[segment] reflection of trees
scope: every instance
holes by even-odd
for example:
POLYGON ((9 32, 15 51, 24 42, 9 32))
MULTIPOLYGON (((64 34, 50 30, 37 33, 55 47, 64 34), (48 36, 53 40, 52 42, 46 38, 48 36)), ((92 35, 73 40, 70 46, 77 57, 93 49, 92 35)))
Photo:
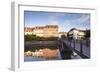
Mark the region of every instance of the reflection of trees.
POLYGON ((25 35, 25 41, 51 41, 59 39, 57 38, 59 37, 42 37, 34 35, 25 35))

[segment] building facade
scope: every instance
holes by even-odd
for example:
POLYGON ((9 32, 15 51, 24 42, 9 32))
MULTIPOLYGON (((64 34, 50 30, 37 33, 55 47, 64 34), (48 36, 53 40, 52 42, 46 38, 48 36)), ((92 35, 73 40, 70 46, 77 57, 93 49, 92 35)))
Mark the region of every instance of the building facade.
POLYGON ((33 33, 34 28, 30 27, 25 27, 24 29, 25 35, 32 35, 33 33))
POLYGON ((31 34, 41 37, 58 37, 58 33, 59 35, 58 30, 58 25, 47 25, 45 26, 40 26, 30 27, 32 28, 28 27, 25 27, 25 35, 33 35, 31 34))
POLYGON ((69 37, 73 39, 83 39, 84 38, 86 33, 84 32, 87 30, 82 30, 74 28, 72 29, 68 32, 69 37))
POLYGON ((67 32, 59 32, 59 38, 61 38, 63 36, 67 37, 67 32))
POLYGON ((44 36, 47 37, 58 37, 58 25, 46 25, 44 29, 44 36))
POLYGON ((42 37, 44 36, 44 27, 42 26, 38 26, 34 27, 34 30, 32 31, 34 35, 42 37))

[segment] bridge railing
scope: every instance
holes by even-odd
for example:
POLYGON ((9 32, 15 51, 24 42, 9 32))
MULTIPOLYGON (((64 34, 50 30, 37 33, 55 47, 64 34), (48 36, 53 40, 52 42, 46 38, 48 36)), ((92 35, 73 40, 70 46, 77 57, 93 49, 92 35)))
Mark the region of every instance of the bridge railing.
POLYGON ((89 58, 90 58, 90 40, 89 39, 81 40, 68 39, 64 39, 63 41, 65 42, 63 43, 67 43, 65 44, 71 47, 75 50, 79 52, 79 53, 84 55, 89 58))

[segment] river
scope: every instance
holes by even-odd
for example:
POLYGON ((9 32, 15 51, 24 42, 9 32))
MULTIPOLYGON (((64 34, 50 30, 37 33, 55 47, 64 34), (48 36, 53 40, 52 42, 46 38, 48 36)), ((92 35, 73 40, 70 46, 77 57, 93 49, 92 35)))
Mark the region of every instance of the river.
POLYGON ((58 53, 58 57, 54 58, 50 58, 38 57, 26 56, 24 56, 24 61, 27 62, 39 61, 43 61, 52 60, 61 60, 61 56, 59 50, 58 53))

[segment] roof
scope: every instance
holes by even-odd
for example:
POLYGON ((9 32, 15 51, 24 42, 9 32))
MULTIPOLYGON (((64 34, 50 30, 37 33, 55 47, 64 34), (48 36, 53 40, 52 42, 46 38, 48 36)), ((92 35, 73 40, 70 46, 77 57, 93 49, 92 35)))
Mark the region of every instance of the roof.
POLYGON ((86 28, 86 30, 74 28, 73 28, 68 32, 75 30, 82 32, 89 31, 91 30, 89 29, 87 30, 86 28))

